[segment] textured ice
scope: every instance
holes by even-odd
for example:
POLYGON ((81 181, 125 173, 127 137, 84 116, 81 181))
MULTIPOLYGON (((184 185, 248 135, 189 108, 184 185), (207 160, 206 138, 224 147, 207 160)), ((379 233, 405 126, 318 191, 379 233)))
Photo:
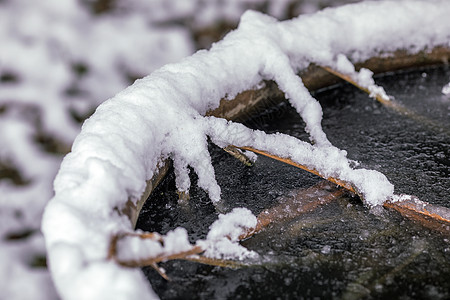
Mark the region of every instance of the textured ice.
MULTIPOLYGON (((51 271, 59 292, 64 299, 98 299, 100 295, 104 298, 124 299, 154 297, 139 270, 122 268, 106 261, 107 247, 111 234, 131 230, 131 222, 119 213, 128 201, 137 201, 145 190, 145 182, 154 175, 161 159, 170 158, 174 161, 177 188, 183 192, 189 189, 188 165, 197 173, 199 186, 206 190, 214 203, 220 202, 220 187, 216 181, 207 146, 208 139, 220 146, 231 144, 252 146, 295 161, 315 169, 327 176, 336 176, 353 184, 369 207, 380 204, 393 194, 393 188, 384 175, 376 171, 351 168, 345 152, 332 146, 321 127, 322 111, 320 105, 310 94, 296 74, 311 63, 332 67, 366 83, 371 83, 370 73, 352 71, 345 57, 353 63, 366 59, 381 52, 388 52, 403 49, 413 52, 440 45, 449 46, 450 24, 447 20, 450 10, 450 1, 378 1, 346 6, 282 22, 253 11, 246 12, 242 17, 239 27, 213 46, 210 51, 202 50, 176 64, 169 64, 138 81, 100 106, 92 117, 86 121, 72 148, 72 152, 65 157, 54 183, 55 195, 46 208, 42 227, 45 237, 51 271), (274 80, 303 119, 313 145, 282 134, 268 135, 222 119, 202 117, 209 110, 218 107, 220 100, 256 86, 264 80, 274 80), (88 285, 89 290, 79 288, 88 285)), ((232 242, 235 232, 231 231, 231 240, 220 238, 222 248, 216 250, 224 257, 238 253, 243 248, 232 242)), ((248 226, 233 219, 232 224, 237 228, 248 226)))

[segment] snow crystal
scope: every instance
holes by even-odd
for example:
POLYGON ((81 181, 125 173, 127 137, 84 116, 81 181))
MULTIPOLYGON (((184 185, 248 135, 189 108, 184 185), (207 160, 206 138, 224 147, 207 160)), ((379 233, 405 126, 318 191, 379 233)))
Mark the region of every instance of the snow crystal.
POLYGON ((392 195, 390 199, 391 202, 398 202, 405 201, 409 201, 413 200, 413 196, 411 195, 403 194, 399 194, 401 195, 392 195))

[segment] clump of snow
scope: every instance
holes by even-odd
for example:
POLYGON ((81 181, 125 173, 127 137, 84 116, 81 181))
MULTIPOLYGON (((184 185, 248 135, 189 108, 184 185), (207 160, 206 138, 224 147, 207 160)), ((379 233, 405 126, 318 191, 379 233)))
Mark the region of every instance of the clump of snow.
POLYGON ((249 258, 254 258, 258 256, 256 252, 250 251, 239 244, 239 237, 249 231, 256 227, 257 219, 247 208, 234 208, 229 214, 220 214, 217 220, 210 226, 210 230, 205 241, 199 241, 196 243, 205 249, 205 256, 222 259, 234 259, 241 260, 249 258))
POLYGON ((391 202, 398 202, 405 201, 409 201, 413 200, 413 196, 412 195, 404 194, 399 194, 397 195, 392 195, 390 199, 391 202))
POLYGON ((450 82, 448 83, 444 86, 443 85, 442 91, 441 89, 442 94, 446 95, 450 95, 450 82))
POLYGON ((383 87, 376 85, 373 76, 373 72, 365 68, 361 68, 357 73, 354 66, 345 55, 339 54, 337 57, 335 67, 339 70, 344 74, 349 76, 360 86, 367 89, 370 97, 375 98, 378 96, 385 100, 390 100, 386 93, 383 87))
MULTIPOLYGON (((152 238, 143 238, 137 235, 128 235, 120 239, 117 243, 117 259, 121 261, 136 261, 140 259, 146 259, 163 255, 165 256, 185 251, 191 250, 193 246, 189 243, 187 231, 183 228, 176 228, 176 229, 168 232, 165 236, 156 235, 152 238)), ((138 234, 139 231, 135 232, 138 234)))
MULTIPOLYGON (((249 258, 254 258, 258 256, 255 252, 249 250, 239 244, 239 237, 254 229, 258 220, 247 208, 235 208, 229 213, 219 215, 217 220, 210 226, 210 230, 205 240, 199 240, 195 243, 203 250, 205 256, 213 258, 242 260, 249 258)), ((148 260, 154 258, 178 254, 192 250, 194 246, 189 241, 186 229, 180 227, 168 232, 165 236, 153 233, 151 237, 145 237, 141 236, 142 232, 138 230, 135 234, 129 234, 122 237, 117 241, 115 259, 122 262, 131 261, 148 260)))
MULTIPOLYGON (((319 103, 314 99, 296 74, 311 63, 332 67, 341 72, 351 71, 349 75, 365 82, 371 82, 367 72, 359 73, 352 71, 343 56, 354 63, 368 58, 381 52, 405 49, 412 52, 440 45, 450 46, 450 23, 446 21, 450 10, 450 2, 446 1, 369 2, 333 9, 283 22, 253 11, 246 12, 242 17, 239 27, 213 46, 209 51, 202 50, 176 64, 166 65, 131 86, 99 106, 96 112, 83 126, 73 145, 72 152, 65 157, 54 183, 55 195, 46 208, 42 226, 46 241, 52 274, 61 297, 69 299, 97 299, 102 292, 104 298, 126 299, 137 295, 153 297, 139 270, 126 269, 105 261, 109 239, 114 233, 132 230, 132 223, 118 212, 130 201, 137 202, 145 190, 145 182, 155 174, 158 165, 163 159, 170 158, 174 161, 177 189, 187 191, 190 185, 188 170, 190 165, 198 176, 198 185, 206 190, 214 203, 220 203, 220 187, 216 181, 208 149, 208 138, 219 146, 252 146, 309 166, 327 176, 335 176, 353 184, 369 207, 381 204, 393 194, 393 187, 383 174, 372 170, 352 169, 344 151, 331 145, 321 126, 322 111, 319 103), (260 131, 253 131, 240 124, 205 116, 206 111, 218 107, 221 100, 257 86, 264 80, 274 80, 303 119, 313 145, 283 134, 268 135, 260 131), (84 284, 90 286, 91 291, 82 297, 78 289, 84 284), (114 276, 121 277, 121 284, 116 286, 114 276), (99 283, 91 284, 94 277, 99 277, 99 283), (339 64, 335 59, 337 55, 342 55, 339 64)), ((217 239, 222 257, 241 257, 248 254, 236 242, 237 233, 256 224, 255 218, 243 209, 238 209, 229 216, 220 218, 207 240, 217 239), (223 239, 225 224, 231 224, 230 239, 223 239)), ((179 246, 175 242, 174 247, 187 246, 183 239, 179 246)), ((217 251, 207 252, 214 256, 217 251)))

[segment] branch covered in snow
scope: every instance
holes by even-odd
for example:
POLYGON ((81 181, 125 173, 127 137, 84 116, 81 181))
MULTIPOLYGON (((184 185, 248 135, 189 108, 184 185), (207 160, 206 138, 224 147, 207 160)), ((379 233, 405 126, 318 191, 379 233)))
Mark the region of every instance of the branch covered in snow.
POLYGON ((54 183, 56 195, 46 208, 42 227, 46 240, 53 278, 62 297, 69 299, 94 299, 111 295, 115 298, 148 297, 153 295, 139 270, 124 269, 105 261, 109 239, 114 233, 132 230, 130 221, 119 212, 129 200, 137 202, 144 190, 146 181, 154 176, 158 166, 164 159, 171 158, 174 162, 177 189, 186 191, 190 188, 189 165, 199 177, 198 185, 206 190, 214 204, 220 204, 220 187, 216 181, 207 146, 208 138, 221 148, 230 145, 255 147, 306 165, 326 175, 341 178, 353 184, 369 206, 381 204, 393 194, 393 187, 383 174, 372 170, 352 169, 344 151, 332 146, 321 127, 322 111, 320 106, 305 87, 297 73, 312 63, 330 67, 371 85, 371 77, 367 71, 357 72, 349 66, 349 62, 358 62, 380 53, 404 49, 413 52, 442 45, 449 46, 450 36, 450 24, 446 21, 450 11, 450 5, 447 1, 369 2, 332 9, 282 22, 253 11, 245 12, 238 27, 208 51, 202 50, 176 64, 169 64, 147 76, 99 106, 95 114, 85 123, 72 148, 72 152, 65 157, 54 183), (263 132, 251 130, 240 124, 213 117, 204 117, 206 112, 218 107, 222 98, 231 99, 241 92, 255 87, 264 80, 274 80, 305 122, 313 145, 283 134, 269 135, 263 132), (80 295, 78 286, 92 283, 92 278, 101 277, 86 295, 80 295))

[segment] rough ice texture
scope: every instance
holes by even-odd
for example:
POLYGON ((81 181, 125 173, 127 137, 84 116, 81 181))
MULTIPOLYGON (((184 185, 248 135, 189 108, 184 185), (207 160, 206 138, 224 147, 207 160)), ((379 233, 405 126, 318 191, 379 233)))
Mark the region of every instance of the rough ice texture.
POLYGON ((189 188, 188 166, 192 167, 199 177, 198 184, 207 191, 213 203, 220 201, 220 188, 216 181, 207 146, 207 137, 220 146, 231 144, 253 146, 293 160, 313 168, 328 176, 335 176, 351 182, 363 196, 368 206, 380 204, 393 193, 393 187, 382 174, 374 171, 350 168, 345 152, 331 145, 321 127, 322 110, 319 104, 307 91, 297 73, 311 63, 329 66, 343 72, 350 70, 348 64, 338 60, 343 55, 353 62, 364 60, 379 53, 403 49, 413 52, 440 45, 449 46, 450 26, 448 20, 450 1, 379 1, 346 6, 336 9, 328 9, 313 15, 301 16, 290 21, 278 22, 273 18, 251 11, 243 15, 238 29, 232 32, 208 51, 200 51, 176 64, 166 65, 99 106, 96 112, 84 125, 81 133, 76 139, 70 154, 65 157, 54 183, 55 195, 46 208, 42 227, 45 237, 51 271, 59 292, 64 299, 110 299, 151 298, 155 296, 139 269, 125 269, 105 260, 110 236, 116 232, 132 230, 129 220, 117 212, 128 200, 137 201, 144 191, 146 181, 154 175, 161 158, 173 158, 178 187, 181 191, 189 188), (314 146, 282 134, 268 135, 259 131, 253 131, 241 125, 220 119, 202 117, 209 110, 218 107, 220 99, 234 95, 258 85, 263 80, 274 80, 304 120, 314 146))

